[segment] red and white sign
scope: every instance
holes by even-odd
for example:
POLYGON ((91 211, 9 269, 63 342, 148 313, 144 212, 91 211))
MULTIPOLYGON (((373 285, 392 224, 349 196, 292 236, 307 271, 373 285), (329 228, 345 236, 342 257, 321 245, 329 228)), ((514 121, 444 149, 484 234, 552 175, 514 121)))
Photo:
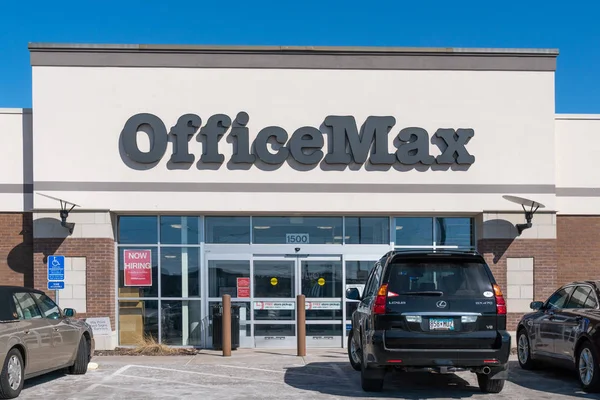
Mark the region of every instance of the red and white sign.
POLYGON ((295 310, 295 302, 268 302, 258 301, 254 303, 254 309, 257 310, 295 310))
POLYGON ((152 286, 152 273, 151 250, 124 250, 124 286, 152 286))
POLYGON ((250 278, 248 277, 238 277, 237 280, 237 297, 240 298, 249 298, 250 296, 250 278))
POLYGON ((341 302, 337 301, 326 301, 320 302, 310 301, 306 301, 305 306, 306 310, 340 310, 341 308, 341 302))

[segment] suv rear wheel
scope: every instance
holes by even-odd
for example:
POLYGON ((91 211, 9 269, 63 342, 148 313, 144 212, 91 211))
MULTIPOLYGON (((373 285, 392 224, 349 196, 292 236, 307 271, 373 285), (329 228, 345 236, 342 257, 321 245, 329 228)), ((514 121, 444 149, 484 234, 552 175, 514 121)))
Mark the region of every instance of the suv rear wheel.
POLYGON ((363 391, 370 392, 378 392, 382 391, 384 382, 385 373, 385 369, 381 368, 368 368, 365 359, 365 353, 362 349, 365 349, 362 345, 362 341, 361 339, 361 386, 363 391))
POLYGON ((357 371, 361 371, 361 352, 359 347, 354 336, 354 330, 352 329, 348 335, 348 354, 350 363, 353 369, 357 371))
POLYGON ((505 379, 491 379, 489 375, 481 374, 483 373, 478 373, 477 376, 478 384, 482 392, 487 393, 500 393, 503 389, 505 383, 505 379))

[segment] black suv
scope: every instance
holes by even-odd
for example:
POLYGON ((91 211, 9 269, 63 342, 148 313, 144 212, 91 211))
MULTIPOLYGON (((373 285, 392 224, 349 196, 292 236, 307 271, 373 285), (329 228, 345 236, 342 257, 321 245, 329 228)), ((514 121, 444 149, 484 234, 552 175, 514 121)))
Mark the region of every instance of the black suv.
POLYGON ((348 353, 352 367, 361 372, 361 383, 364 391, 382 391, 385 372, 393 368, 409 372, 421 370, 439 373, 452 373, 460 371, 470 371, 476 373, 480 390, 489 393, 500 393, 508 376, 508 363, 511 345, 511 336, 506 330, 506 305, 503 295, 483 257, 475 251, 395 251, 387 253, 371 270, 362 297, 356 288, 347 289, 346 295, 348 299, 361 301, 352 317, 352 328, 348 336, 348 353))

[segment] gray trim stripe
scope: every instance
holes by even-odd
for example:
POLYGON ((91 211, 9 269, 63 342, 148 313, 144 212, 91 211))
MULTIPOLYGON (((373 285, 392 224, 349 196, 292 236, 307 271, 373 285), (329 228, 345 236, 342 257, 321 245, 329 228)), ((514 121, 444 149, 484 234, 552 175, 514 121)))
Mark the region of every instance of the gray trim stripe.
POLYGON ((561 188, 556 188, 556 195, 559 197, 600 197, 600 188, 577 188, 563 187, 561 188))
POLYGON ((471 194, 504 194, 508 193, 519 194, 555 194, 555 185, 524 185, 462 184, 342 184, 298 183, 220 183, 150 182, 58 182, 44 181, 35 183, 35 190, 55 191, 128 192, 214 192, 273 193, 277 192, 298 193, 406 193, 471 194))
POLYGON ((5 183, 0 185, 0 194, 33 194, 33 184, 9 184, 5 183))
POLYGON ((386 70, 462 70, 541 71, 555 71, 558 51, 549 49, 532 50, 528 49, 456 49, 352 47, 313 47, 249 46, 188 46, 144 45, 109 45, 29 44, 31 66, 127 67, 152 67, 205 68, 266 68, 289 69, 351 69, 386 70))

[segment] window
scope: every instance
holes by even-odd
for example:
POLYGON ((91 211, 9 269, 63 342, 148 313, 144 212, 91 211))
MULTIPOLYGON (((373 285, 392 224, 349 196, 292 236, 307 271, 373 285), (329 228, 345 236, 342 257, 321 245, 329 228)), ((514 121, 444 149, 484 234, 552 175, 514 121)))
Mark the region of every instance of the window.
POLYGON ((200 218, 196 216, 161 216, 160 223, 161 244, 200 244, 200 218))
POLYGON ((161 247, 161 262, 160 266, 161 274, 161 295, 164 297, 200 297, 200 248, 186 247, 161 247))
POLYGON ((458 218, 454 217, 450 218, 435 218, 436 224, 435 231, 436 235, 435 239, 436 245, 445 246, 457 246, 460 248, 471 248, 474 241, 474 227, 471 218, 458 218))
POLYGON ((396 218, 396 233, 395 244, 398 246, 431 246, 433 243, 433 218, 406 217, 396 218))
POLYGON ((379 263, 372 272, 370 277, 365 288, 363 299, 374 296, 378 288, 379 280, 381 273, 382 266, 379 263))
POLYGON ((206 217, 206 243, 250 244, 250 217, 206 217))
POLYGON ((119 247, 119 297, 158 297, 158 273, 159 269, 158 262, 158 247, 146 246, 148 247, 119 247), (136 267, 140 264, 146 264, 150 262, 151 270, 136 267))
POLYGON ((118 224, 118 240, 120 244, 153 244, 158 242, 158 221, 156 216, 120 216, 118 224))
POLYGON ((34 300, 29 293, 23 292, 15 293, 15 297, 22 311, 24 320, 35 319, 42 318, 42 315, 37 305, 34 300))
POLYGON ((473 218, 467 217, 400 217, 395 219, 395 245, 401 247, 433 247, 442 246, 467 249, 471 249, 475 247, 475 241, 474 222, 473 218))
POLYGON ((592 291, 590 287, 586 286, 578 286, 574 291, 566 307, 564 307, 569 309, 580 308, 585 308, 585 303, 588 297, 592 291))
POLYGON ((253 217, 253 243, 262 244, 284 244, 288 243, 299 244, 341 244, 343 239, 342 234, 343 226, 342 217, 253 217))
POLYGON ((587 308, 594 309, 598 307, 598 301, 596 296, 593 290, 591 290, 589 295, 584 305, 584 308, 587 308))
POLYGON ((35 293, 30 293, 36 300, 42 312, 42 314, 45 318, 54 319, 58 319, 60 316, 60 312, 58 306, 47 296, 43 294, 35 293))
MULTIPOLYGON (((376 262, 377 261, 345 261, 346 269, 346 289, 351 288, 357 288, 362 297, 369 274, 376 262)), ((351 319, 352 313, 357 309, 359 302, 352 300, 346 300, 346 319, 351 319)))
POLYGON ((147 301, 135 300, 121 300, 119 303, 119 341, 120 345, 137 345, 145 338, 152 338, 159 341, 158 328, 159 321, 158 310, 158 301, 146 300, 147 301))
POLYGON ((18 319, 22 319, 21 320, 25 319, 24 316, 23 312, 19 303, 16 297, 13 294, 13 301, 16 313, 17 313, 18 319))
POLYGON ((420 261, 395 263, 391 265, 389 289, 397 294, 408 294, 416 292, 440 291, 447 297, 456 297, 481 298, 486 291, 492 291, 492 285, 486 271, 484 264, 476 263, 467 263, 449 260, 440 260, 438 261, 418 262, 420 261))
POLYGON ((345 239, 344 243, 349 244, 389 244, 390 240, 389 227, 389 218, 385 217, 345 217, 345 239))
POLYGON ((244 260, 236 261, 232 260, 224 261, 211 260, 208 262, 209 274, 208 280, 209 284, 209 297, 222 297, 225 293, 234 298, 238 297, 245 298, 250 298, 249 280, 250 276, 250 262, 244 260), (238 285, 238 278, 248 278, 247 290, 245 284, 238 285))
POLYGON ((568 287, 558 291, 554 294, 548 299, 544 308, 557 309, 563 308, 567 301, 569 296, 573 289, 573 287, 568 287))

